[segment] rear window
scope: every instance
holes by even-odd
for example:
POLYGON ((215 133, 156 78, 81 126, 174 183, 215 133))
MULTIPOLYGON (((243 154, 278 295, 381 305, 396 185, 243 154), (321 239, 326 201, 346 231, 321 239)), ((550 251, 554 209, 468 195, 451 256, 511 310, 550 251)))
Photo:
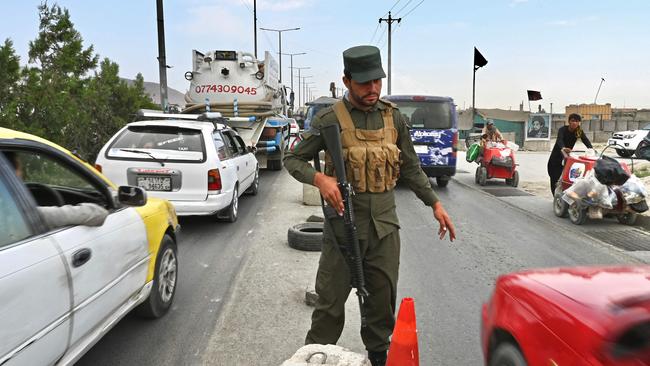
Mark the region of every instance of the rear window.
POLYGON ((144 160, 152 158, 151 155, 157 159, 184 161, 204 161, 205 157, 205 147, 200 130, 182 128, 171 126, 131 126, 126 129, 116 138, 107 151, 107 157, 144 160))
POLYGON ((398 106, 400 112, 410 126, 414 128, 429 129, 449 129, 453 127, 452 118, 451 104, 446 102, 430 101, 394 101, 398 106))

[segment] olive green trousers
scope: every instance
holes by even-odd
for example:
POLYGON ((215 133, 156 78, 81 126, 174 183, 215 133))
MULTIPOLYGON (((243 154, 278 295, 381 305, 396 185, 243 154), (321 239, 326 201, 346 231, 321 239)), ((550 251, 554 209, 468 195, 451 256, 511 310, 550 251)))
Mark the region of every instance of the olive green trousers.
MULTIPOLYGON (((367 325, 360 330, 361 337, 368 351, 383 351, 388 349, 395 322, 395 309, 400 250, 400 242, 398 228, 379 240, 375 228, 371 224, 368 235, 359 239, 365 277, 366 288, 369 294, 364 304, 367 325)), ((318 295, 318 299, 312 315, 312 325, 306 337, 305 344, 336 344, 343 330, 345 319, 345 304, 351 290, 350 271, 345 258, 337 244, 343 244, 343 234, 342 219, 332 219, 331 226, 325 223, 323 245, 316 280, 315 289, 318 295), (333 230, 336 234, 336 242, 334 236, 333 230)), ((356 307, 358 302, 354 301, 356 307)))

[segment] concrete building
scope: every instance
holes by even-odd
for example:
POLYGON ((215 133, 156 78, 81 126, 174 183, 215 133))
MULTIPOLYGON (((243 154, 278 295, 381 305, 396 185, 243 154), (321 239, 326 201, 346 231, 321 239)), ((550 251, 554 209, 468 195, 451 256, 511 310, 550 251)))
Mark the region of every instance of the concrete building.
POLYGON ((612 110, 610 102, 605 104, 575 104, 569 105, 565 107, 565 112, 567 119, 570 114, 575 113, 580 114, 583 120, 611 120, 612 116, 612 110))

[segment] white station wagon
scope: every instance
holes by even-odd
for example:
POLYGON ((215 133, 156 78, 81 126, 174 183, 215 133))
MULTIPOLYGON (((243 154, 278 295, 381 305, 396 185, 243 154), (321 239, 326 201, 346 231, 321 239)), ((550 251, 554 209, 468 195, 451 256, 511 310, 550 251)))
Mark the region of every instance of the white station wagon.
POLYGON ((167 115, 169 119, 149 120, 129 123, 111 138, 98 154, 96 167, 111 180, 119 185, 130 185, 142 187, 152 196, 167 199, 173 204, 178 215, 209 215, 216 214, 218 218, 233 222, 237 220, 239 196, 245 193, 256 195, 259 187, 259 166, 251 148, 247 147, 236 131, 220 123, 206 122, 194 120, 181 120, 181 115, 167 115))

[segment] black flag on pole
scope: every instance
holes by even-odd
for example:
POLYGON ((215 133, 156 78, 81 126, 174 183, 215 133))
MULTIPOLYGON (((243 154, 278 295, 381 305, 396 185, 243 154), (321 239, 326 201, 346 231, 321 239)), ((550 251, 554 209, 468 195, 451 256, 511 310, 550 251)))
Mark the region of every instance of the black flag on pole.
POLYGON ((528 99, 529 101, 533 101, 542 100, 541 92, 539 91, 527 90, 528 99))
POLYGON ((474 66, 479 68, 485 66, 488 62, 485 58, 479 51, 475 46, 474 48, 474 66))

